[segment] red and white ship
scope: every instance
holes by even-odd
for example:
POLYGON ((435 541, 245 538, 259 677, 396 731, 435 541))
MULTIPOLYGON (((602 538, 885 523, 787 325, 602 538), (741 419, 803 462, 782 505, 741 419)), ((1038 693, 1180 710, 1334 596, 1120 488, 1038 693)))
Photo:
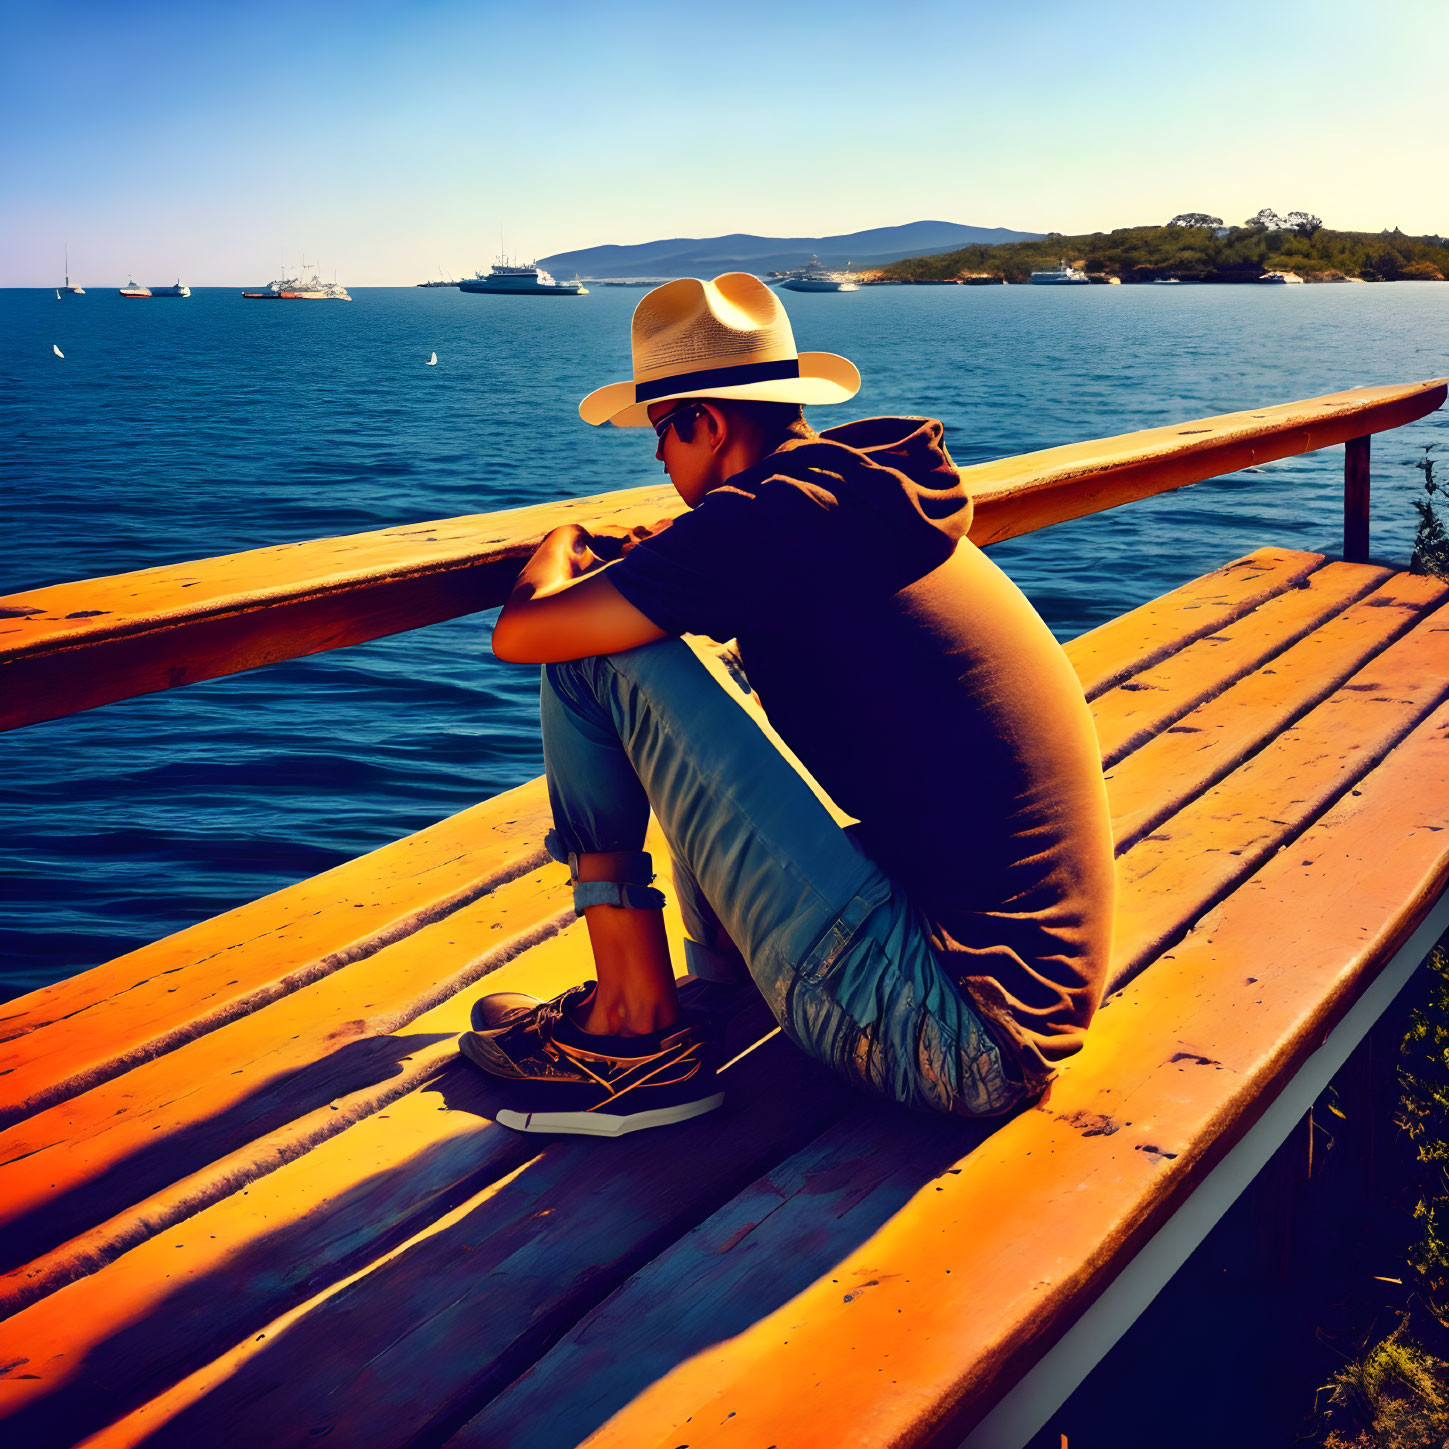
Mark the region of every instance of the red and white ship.
POLYGON ((151 298, 153 294, 148 287, 139 285, 131 278, 126 287, 119 289, 119 295, 131 299, 144 299, 151 298))
POLYGON ((352 300, 346 289, 335 281, 328 282, 321 279, 315 271, 307 279, 287 278, 273 280, 265 290, 253 292, 242 292, 243 299, 264 300, 352 300))

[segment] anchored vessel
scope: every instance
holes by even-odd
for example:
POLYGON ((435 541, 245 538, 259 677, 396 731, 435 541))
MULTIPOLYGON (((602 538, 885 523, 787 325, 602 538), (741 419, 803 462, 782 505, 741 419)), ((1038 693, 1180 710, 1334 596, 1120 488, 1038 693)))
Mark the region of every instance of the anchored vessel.
POLYGON ((57 290, 57 294, 66 293, 77 295, 84 295, 84 288, 78 284, 72 284, 69 277, 68 266, 68 244, 65 250, 65 284, 57 290))
POLYGON ((809 292, 841 292, 858 290, 858 282, 850 271, 830 270, 823 266, 813 254, 808 263, 802 268, 778 274, 776 280, 778 285, 784 289, 809 292))
POLYGON ((245 292, 241 295, 246 299, 269 300, 352 300, 346 289, 335 281, 325 282, 314 272, 308 279, 286 278, 275 280, 264 290, 256 292, 245 292))
POLYGON ((1071 266, 1063 259, 1056 268, 1033 271, 1030 276, 1030 283, 1040 285, 1087 285, 1089 280, 1085 272, 1071 266))
POLYGON ((1273 284, 1303 284, 1303 279, 1295 273, 1283 271, 1270 271, 1257 279, 1258 283, 1273 284))
POLYGON ((465 279, 456 284, 461 291, 477 293, 570 296, 587 294, 588 290, 580 281, 560 282, 535 264, 519 265, 506 263, 500 258, 486 276, 480 272, 470 279, 465 279))
POLYGON ((132 278, 125 287, 118 289, 121 296, 130 299, 144 299, 152 297, 153 293, 149 288, 136 284, 132 278))
POLYGON ((178 277, 177 282, 173 285, 152 286, 149 293, 154 297, 166 297, 185 298, 191 295, 190 287, 182 284, 178 277))

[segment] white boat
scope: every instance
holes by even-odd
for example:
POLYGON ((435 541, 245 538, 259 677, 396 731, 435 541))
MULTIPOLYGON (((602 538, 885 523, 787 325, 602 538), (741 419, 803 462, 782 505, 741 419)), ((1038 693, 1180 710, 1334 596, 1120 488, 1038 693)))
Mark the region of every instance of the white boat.
POLYGON ((1085 272, 1071 266, 1063 259, 1056 268, 1033 271, 1029 279, 1031 284, 1044 285, 1087 285, 1089 280, 1085 272))
POLYGON ((185 298, 191 295, 190 287, 182 284, 179 279, 174 285, 154 286, 150 288, 151 295, 155 297, 170 297, 185 298))
POLYGON ((132 278, 125 287, 118 289, 120 296, 131 299, 144 299, 149 298, 153 295, 150 289, 135 283, 132 278))
POLYGON ((816 256, 812 256, 807 264, 802 268, 777 274, 775 280, 780 287, 791 290, 813 292, 842 292, 859 290, 859 285, 854 275, 848 271, 831 270, 824 267, 816 256))
POLYGON ((1158 278, 1154 280, 1153 284, 1158 285, 1176 285, 1180 284, 1180 279, 1176 278, 1158 278))
POLYGON ((1277 271, 1270 271, 1257 279, 1258 283, 1275 284, 1303 284, 1303 278, 1291 272, 1277 271))
POLYGON ((346 289, 334 280, 330 282, 325 281, 314 271, 310 277, 283 278, 272 281, 265 290, 254 292, 243 292, 243 298, 266 300, 352 300, 346 289))
POLYGON ((432 351, 426 365, 431 366, 437 366, 437 353, 432 351))
POLYGON ((480 272, 470 279, 464 279, 457 284, 460 291, 475 293, 494 293, 498 294, 572 296, 588 294, 588 289, 577 278, 570 282, 560 282, 533 263, 523 265, 507 263, 500 257, 486 276, 480 272))
POLYGON ((70 283, 68 268, 68 243, 65 249, 65 281, 63 287, 58 290, 58 296, 61 292, 75 295, 84 295, 84 288, 79 285, 70 283))

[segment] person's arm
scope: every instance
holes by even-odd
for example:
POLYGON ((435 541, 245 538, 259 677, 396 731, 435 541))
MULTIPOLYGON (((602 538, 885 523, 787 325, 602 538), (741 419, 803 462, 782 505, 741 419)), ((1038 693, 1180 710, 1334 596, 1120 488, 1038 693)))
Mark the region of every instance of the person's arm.
POLYGON ((578 524, 552 529, 523 568, 493 631, 492 648, 497 657, 508 662, 529 663, 557 662, 620 651, 666 637, 666 633, 630 603, 608 582, 604 560, 591 548, 592 536, 578 524))

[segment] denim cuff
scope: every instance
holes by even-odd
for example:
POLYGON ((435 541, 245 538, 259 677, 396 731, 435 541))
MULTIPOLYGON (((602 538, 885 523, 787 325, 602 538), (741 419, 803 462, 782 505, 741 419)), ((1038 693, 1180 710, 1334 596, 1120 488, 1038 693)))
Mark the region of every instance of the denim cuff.
POLYGON ((573 889, 574 910, 580 914, 588 906, 606 905, 639 909, 662 909, 666 902, 662 892, 650 886, 626 882, 600 881, 576 882, 573 889))
MULTIPOLYGON (((624 863, 619 873, 624 883, 645 886, 649 885, 655 877, 651 855, 644 851, 624 852, 611 850, 609 853, 624 856, 624 863)), ((578 882, 577 866, 578 855, 585 852, 568 851, 565 840, 555 828, 549 828, 544 839, 544 848, 552 859, 569 866, 571 881, 578 882)))
POLYGON ((741 954, 732 947, 724 950, 702 944, 686 936, 683 940, 684 961, 690 974, 704 981, 734 985, 751 980, 747 966, 741 954))
POLYGON ((618 872, 622 880, 579 882, 577 866, 579 852, 568 851, 557 829, 550 829, 545 835, 544 848, 554 860, 568 865, 573 886, 574 910, 581 913, 586 907, 602 904, 640 909, 662 909, 666 903, 663 893, 650 885, 655 877, 650 853, 644 851, 628 852, 609 852, 624 857, 618 872))

